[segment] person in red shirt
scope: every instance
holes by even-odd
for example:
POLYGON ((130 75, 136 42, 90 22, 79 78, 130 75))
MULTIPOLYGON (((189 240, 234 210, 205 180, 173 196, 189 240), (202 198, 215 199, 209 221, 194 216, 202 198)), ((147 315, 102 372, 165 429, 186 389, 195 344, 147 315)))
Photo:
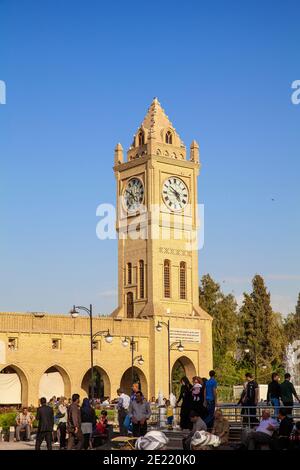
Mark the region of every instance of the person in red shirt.
POLYGON ((97 434, 102 435, 100 436, 106 437, 108 433, 108 427, 107 412, 106 410, 102 410, 101 412, 101 416, 99 418, 97 422, 96 427, 97 434))

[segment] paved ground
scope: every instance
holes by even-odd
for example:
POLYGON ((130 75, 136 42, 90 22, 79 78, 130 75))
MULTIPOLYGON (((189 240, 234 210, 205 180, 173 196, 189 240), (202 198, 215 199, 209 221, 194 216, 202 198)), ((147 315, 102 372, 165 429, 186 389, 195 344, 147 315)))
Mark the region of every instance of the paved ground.
MULTIPOLYGON (((35 446, 35 442, 36 441, 32 440, 29 442, 22 441, 18 442, 13 441, 7 442, 0 441, 0 450, 33 450, 35 446)), ((172 430, 174 431, 163 430, 169 439, 168 449, 182 449, 182 440, 185 434, 184 432, 178 431, 172 430)), ((53 450, 58 450, 60 446, 53 444, 53 450)), ((43 442, 41 449, 46 449, 46 444, 47 443, 43 442)), ((107 446, 103 446, 103 450, 107 450, 108 448, 107 446)))
MULTIPOLYGON (((13 442, 0 442, 0 451, 3 450, 34 450, 35 445, 34 441, 27 442, 23 441, 17 442, 11 441, 13 442)), ((42 445, 42 449, 46 449, 46 445, 44 442, 42 445)), ((58 450, 58 446, 53 446, 53 449, 57 448, 58 450)))

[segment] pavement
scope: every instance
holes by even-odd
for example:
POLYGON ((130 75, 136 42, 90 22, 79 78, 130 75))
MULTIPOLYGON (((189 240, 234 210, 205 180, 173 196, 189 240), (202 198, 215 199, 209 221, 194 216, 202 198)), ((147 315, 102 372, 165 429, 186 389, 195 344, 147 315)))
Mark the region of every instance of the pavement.
MULTIPOLYGON (((35 448, 35 441, 33 440, 28 442, 26 441, 18 441, 20 442, 12 441, 8 442, 0 441, 0 451, 4 450, 2 451, 9 450, 7 451, 16 450, 34 450, 35 448)), ((41 447, 42 450, 46 450, 46 444, 44 441, 41 447)), ((53 449, 59 449, 59 446, 57 446, 53 445, 53 449)))
MULTIPOLYGON (((0 441, 0 450, 9 450, 7 451, 16 450, 35 450, 35 440, 33 439, 30 441, 18 441, 20 442, 12 441, 7 442, 3 441, 0 441)), ((182 440, 186 433, 181 431, 174 430, 170 430, 162 429, 169 439, 168 449, 182 449, 182 440)), ((53 450, 59 450, 59 446, 57 443, 53 443, 53 450)), ((44 441, 41 446, 41 450, 46 450, 46 442, 44 441)), ((109 448, 105 445, 102 450, 106 450, 109 448)))

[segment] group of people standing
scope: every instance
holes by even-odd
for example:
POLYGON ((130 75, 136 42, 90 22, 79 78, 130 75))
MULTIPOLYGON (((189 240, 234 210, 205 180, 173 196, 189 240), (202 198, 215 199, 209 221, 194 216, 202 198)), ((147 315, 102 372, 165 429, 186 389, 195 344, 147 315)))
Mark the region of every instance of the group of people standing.
MULTIPOLYGON (((275 416, 277 417, 282 403, 287 415, 292 415, 292 411, 294 402, 294 396, 300 403, 300 400, 297 394, 294 386, 291 381, 291 377, 289 373, 285 373, 284 380, 280 385, 280 378, 277 372, 272 373, 271 381, 268 385, 267 398, 267 404, 274 406, 275 416)), ((242 404, 242 413, 244 417, 243 419, 244 423, 254 424, 257 423, 256 413, 259 400, 259 387, 252 374, 248 372, 245 376, 246 380, 242 394, 238 404, 242 404)))
POLYGON ((97 438, 106 438, 108 430, 107 410, 102 410, 99 418, 96 417, 96 413, 88 398, 84 398, 81 407, 79 394, 72 394, 71 404, 63 397, 59 400, 58 407, 55 414, 52 404, 47 404, 47 400, 44 397, 40 399, 40 405, 37 410, 36 419, 38 422, 38 426, 35 446, 36 450, 40 450, 42 443, 45 439, 48 450, 52 450, 54 424, 56 420, 57 423, 57 432, 60 448, 69 450, 76 449, 84 449, 86 450, 92 446, 91 438, 93 434, 97 438))
POLYGON ((179 397, 177 401, 178 406, 181 402, 180 421, 180 425, 181 429, 192 429, 191 413, 194 413, 203 420, 207 427, 208 428, 212 428, 214 423, 214 416, 217 399, 217 382, 215 378, 215 371, 211 370, 209 373, 209 379, 196 376, 192 378, 192 384, 186 376, 181 379, 181 388, 179 397))
POLYGON ((151 415, 151 410, 150 403, 148 402, 139 388, 138 384, 133 384, 131 396, 124 393, 124 390, 120 389, 117 391, 119 398, 117 404, 119 428, 121 435, 126 436, 130 428, 134 437, 144 436, 147 432, 147 422, 151 415))

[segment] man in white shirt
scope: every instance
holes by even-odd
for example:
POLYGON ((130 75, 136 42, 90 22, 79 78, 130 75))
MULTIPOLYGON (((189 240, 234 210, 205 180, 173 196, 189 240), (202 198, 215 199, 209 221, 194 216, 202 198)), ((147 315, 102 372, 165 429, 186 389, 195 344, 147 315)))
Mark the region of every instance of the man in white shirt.
POLYGON ((270 410, 263 410, 262 414, 262 418, 258 426, 255 431, 251 431, 251 432, 247 434, 243 440, 243 444, 247 447, 248 450, 255 450, 257 444, 270 444, 274 431, 278 428, 278 424, 276 420, 270 417, 270 410))
POLYGON ((18 414, 16 418, 16 440, 20 442, 20 431, 24 429, 25 429, 26 435, 26 441, 30 441, 31 430, 33 421, 34 421, 34 417, 32 415, 28 410, 28 408, 24 407, 21 413, 18 414))
POLYGON ((129 406, 130 402, 130 398, 129 395, 125 394, 123 390, 118 388, 117 392, 119 399, 117 405, 118 414, 119 430, 121 435, 123 436, 127 435, 127 430, 124 426, 124 421, 128 413, 129 406))

